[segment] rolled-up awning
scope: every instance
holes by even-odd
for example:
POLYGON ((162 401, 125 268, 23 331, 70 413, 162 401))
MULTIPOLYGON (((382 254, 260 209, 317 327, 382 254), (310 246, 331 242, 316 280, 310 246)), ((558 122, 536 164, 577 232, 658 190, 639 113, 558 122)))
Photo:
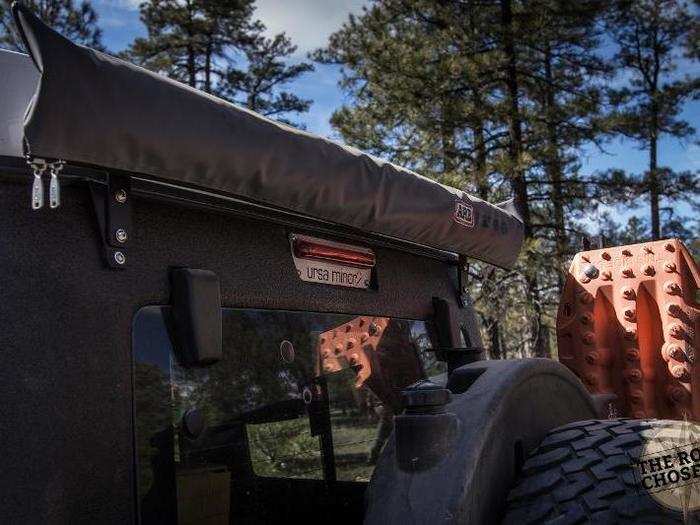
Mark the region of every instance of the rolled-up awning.
POLYGON ((129 172, 161 181, 220 193, 326 221, 474 258, 502 267, 511 267, 517 256, 523 240, 523 225, 511 207, 494 205, 352 148, 279 123, 222 100, 103 53, 74 44, 46 26, 25 7, 15 3, 13 13, 41 78, 24 120, 24 140, 31 155, 129 172))

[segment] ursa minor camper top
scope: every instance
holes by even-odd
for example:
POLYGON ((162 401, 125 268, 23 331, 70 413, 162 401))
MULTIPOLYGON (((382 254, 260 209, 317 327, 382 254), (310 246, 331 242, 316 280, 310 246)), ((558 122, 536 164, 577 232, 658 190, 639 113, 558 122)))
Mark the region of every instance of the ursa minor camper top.
POLYGON ((95 50, 76 45, 43 24, 28 8, 16 2, 13 7, 14 18, 29 50, 35 71, 28 56, 7 52, 0 53, 0 66, 11 75, 0 75, 4 94, 0 109, 0 118, 8 131, 0 140, 0 155, 64 160, 68 165, 115 170, 151 180, 232 197, 316 220, 477 259, 502 267, 510 267, 516 259, 523 239, 522 223, 509 205, 494 205, 357 150, 271 120, 220 99, 95 50))

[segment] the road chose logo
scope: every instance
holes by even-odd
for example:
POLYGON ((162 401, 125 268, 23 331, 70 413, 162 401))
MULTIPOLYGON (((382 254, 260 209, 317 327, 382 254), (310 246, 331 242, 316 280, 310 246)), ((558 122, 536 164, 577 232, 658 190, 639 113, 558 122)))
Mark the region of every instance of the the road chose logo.
POLYGON ((646 442, 639 456, 634 463, 635 477, 640 490, 645 491, 660 504, 667 508, 682 512, 685 516, 694 511, 700 509, 700 425, 688 422, 679 422, 671 425, 659 424, 645 431, 646 442))

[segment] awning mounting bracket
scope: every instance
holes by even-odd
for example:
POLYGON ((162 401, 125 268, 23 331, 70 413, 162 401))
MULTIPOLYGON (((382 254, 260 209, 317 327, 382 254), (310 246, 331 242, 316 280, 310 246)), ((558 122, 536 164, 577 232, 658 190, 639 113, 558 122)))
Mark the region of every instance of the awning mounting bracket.
POLYGON ((98 224, 105 261, 110 269, 124 269, 128 263, 127 250, 132 233, 131 222, 131 180, 129 176, 109 172, 106 177, 107 185, 94 182, 89 183, 91 196, 98 224))

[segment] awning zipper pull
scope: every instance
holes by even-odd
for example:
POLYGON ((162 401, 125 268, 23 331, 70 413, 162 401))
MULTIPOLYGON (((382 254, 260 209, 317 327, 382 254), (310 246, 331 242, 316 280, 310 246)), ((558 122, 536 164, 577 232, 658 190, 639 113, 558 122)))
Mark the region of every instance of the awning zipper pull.
POLYGON ((59 172, 63 169, 65 162, 61 160, 58 160, 49 164, 50 170, 50 181, 49 192, 50 208, 54 209, 60 207, 60 190, 58 176, 59 172))
POLYGON ((44 191, 42 177, 47 168, 48 164, 44 159, 38 158, 31 159, 26 160, 33 171, 34 178, 32 188, 32 193, 31 206, 33 210, 38 210, 42 208, 44 204, 44 191))

